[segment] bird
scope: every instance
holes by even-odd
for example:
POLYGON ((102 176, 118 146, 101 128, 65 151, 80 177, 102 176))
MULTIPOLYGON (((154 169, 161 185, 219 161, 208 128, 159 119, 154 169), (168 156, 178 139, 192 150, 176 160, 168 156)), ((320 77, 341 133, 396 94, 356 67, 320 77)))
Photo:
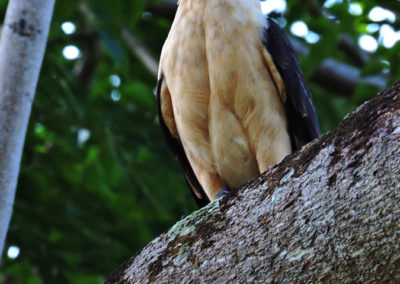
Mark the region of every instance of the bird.
POLYGON ((160 127, 168 147, 180 164, 186 181, 198 206, 202 207, 218 198, 219 194, 238 188, 304 145, 320 136, 320 129, 310 91, 307 86, 292 44, 278 23, 262 13, 259 0, 179 0, 175 17, 161 51, 156 94, 157 108, 160 127))

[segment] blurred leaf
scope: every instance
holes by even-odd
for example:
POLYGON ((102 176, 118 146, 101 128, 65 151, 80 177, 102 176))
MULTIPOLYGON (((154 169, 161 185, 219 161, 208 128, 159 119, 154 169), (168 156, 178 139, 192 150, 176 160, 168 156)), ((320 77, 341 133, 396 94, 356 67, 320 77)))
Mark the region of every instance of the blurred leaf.
POLYGON ((123 59, 123 52, 117 40, 113 39, 110 35, 105 32, 102 32, 101 35, 103 41, 107 50, 109 51, 112 56, 114 60, 117 64, 123 59))
POLYGON ((371 99, 379 90, 377 88, 367 84, 362 84, 358 86, 355 93, 352 97, 352 102, 357 105, 359 105, 366 101, 367 100, 371 99))
POLYGON ((135 103, 139 107, 143 107, 147 109, 152 109, 154 106, 155 100, 151 90, 148 86, 138 81, 134 82, 132 82, 123 86, 122 91, 122 92, 128 96, 128 99, 135 103))

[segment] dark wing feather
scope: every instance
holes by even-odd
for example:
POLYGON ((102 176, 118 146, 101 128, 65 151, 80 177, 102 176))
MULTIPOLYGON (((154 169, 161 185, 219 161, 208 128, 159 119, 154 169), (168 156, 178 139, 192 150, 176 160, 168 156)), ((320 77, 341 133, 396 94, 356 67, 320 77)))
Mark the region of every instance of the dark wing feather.
POLYGON ((174 156, 180 163, 184 174, 185 179, 191 190, 193 196, 196 202, 199 207, 203 207, 210 202, 198 180, 194 173, 192 168, 185 153, 181 142, 179 138, 173 136, 166 125, 162 116, 161 107, 161 93, 162 79, 159 79, 157 86, 157 108, 159 121, 163 135, 167 145, 174 156), (197 192, 201 195, 200 199, 194 192, 197 192))
POLYGON ((309 142, 320 136, 320 129, 312 99, 311 94, 305 83, 301 68, 293 47, 284 31, 280 27, 274 20, 267 18, 268 26, 264 31, 262 40, 265 47, 270 54, 283 80, 285 86, 287 99, 286 98, 285 108, 289 126, 289 131, 291 138, 293 150, 297 150, 309 142))

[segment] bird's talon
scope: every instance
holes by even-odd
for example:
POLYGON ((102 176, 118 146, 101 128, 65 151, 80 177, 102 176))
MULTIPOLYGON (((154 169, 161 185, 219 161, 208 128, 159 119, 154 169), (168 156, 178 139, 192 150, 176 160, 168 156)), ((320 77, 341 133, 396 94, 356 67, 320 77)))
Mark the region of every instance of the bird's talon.
POLYGON ((226 190, 222 190, 218 193, 217 193, 215 197, 218 198, 220 198, 225 195, 230 193, 230 191, 226 190))

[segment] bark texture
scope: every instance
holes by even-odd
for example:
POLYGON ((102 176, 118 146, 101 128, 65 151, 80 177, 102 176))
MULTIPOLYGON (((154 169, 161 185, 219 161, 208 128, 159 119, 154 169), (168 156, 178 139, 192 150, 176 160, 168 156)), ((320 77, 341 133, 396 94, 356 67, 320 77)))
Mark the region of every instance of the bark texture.
POLYGON ((319 282, 350 283, 400 282, 400 82, 386 90, 348 116, 336 129, 304 147, 301 151, 293 154, 229 196, 219 199, 174 225, 171 229, 154 240, 137 255, 125 262, 105 283, 312 283, 319 282))
POLYGON ((8 227, 11 216, 25 135, 38 78, 42 62, 54 4, 54 0, 10 0, 7 11, 1 37, 0 50, 0 255, 1 257, 8 227))

